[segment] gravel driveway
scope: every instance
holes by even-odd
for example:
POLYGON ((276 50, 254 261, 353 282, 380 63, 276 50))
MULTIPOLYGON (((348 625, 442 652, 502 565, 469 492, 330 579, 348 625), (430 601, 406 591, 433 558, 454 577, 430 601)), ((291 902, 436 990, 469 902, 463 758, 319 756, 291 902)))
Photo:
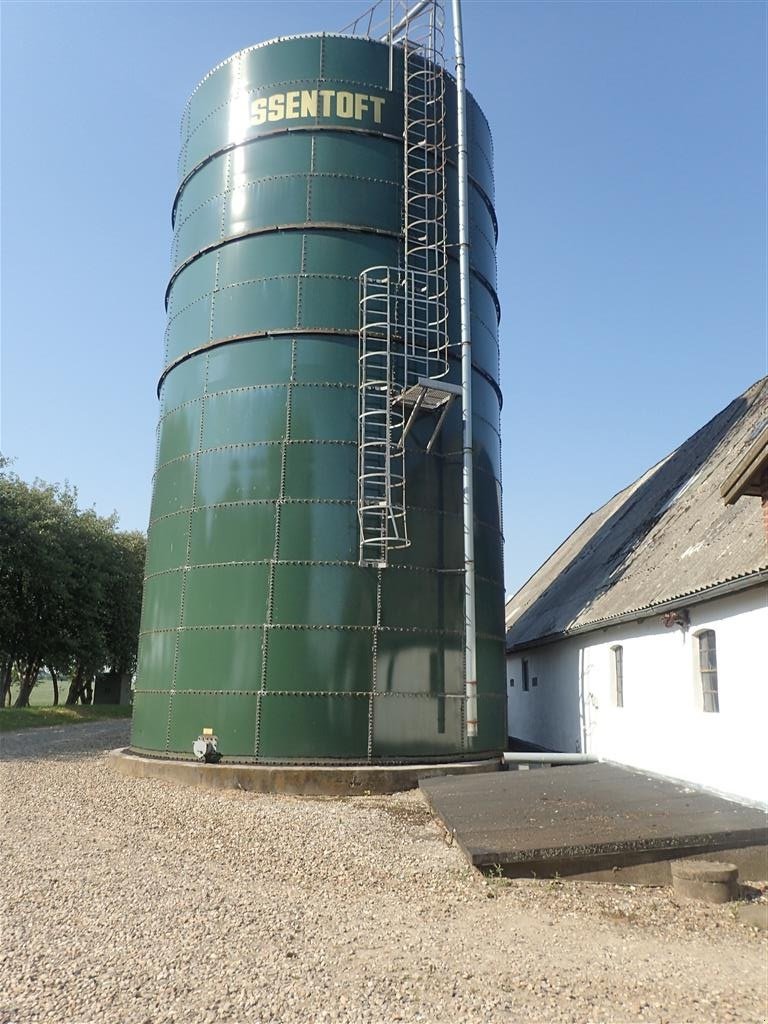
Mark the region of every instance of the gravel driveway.
POLYGON ((681 903, 669 890, 644 890, 584 883, 484 880, 468 867, 456 847, 448 847, 417 792, 389 797, 312 800, 187 789, 172 783, 121 777, 107 767, 105 750, 126 743, 127 722, 100 723, 7 734, 2 738, 3 890, 4 924, 1 951, 0 1022, 59 1024, 242 1024, 442 1022, 692 1022, 763 1021, 767 1014, 766 935, 741 924, 731 907, 681 903))

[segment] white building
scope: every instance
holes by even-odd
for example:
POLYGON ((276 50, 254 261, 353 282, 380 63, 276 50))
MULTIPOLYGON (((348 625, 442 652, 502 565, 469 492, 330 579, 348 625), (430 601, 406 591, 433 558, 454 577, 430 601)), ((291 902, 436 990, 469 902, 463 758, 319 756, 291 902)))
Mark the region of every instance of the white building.
POLYGON ((768 715, 768 376, 751 387, 673 453, 587 518, 506 605, 509 731, 514 739, 534 748, 586 752, 604 759, 697 785, 751 802, 768 803, 768 760, 766 738, 768 715))

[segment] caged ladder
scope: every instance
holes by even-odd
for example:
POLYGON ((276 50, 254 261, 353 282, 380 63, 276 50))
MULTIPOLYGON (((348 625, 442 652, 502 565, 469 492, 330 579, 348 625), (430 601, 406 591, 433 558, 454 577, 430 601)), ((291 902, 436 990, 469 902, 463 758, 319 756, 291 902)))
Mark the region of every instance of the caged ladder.
POLYGON ((417 416, 429 412, 438 414, 426 451, 431 452, 452 402, 461 394, 461 388, 442 379, 448 374, 448 300, 446 232, 446 176, 445 107, 443 67, 443 9, 439 0, 432 0, 406 21, 396 41, 390 31, 389 43, 402 45, 404 66, 404 186, 403 215, 404 259, 401 267, 370 267, 360 275, 358 454, 359 563, 383 568, 388 565, 390 551, 409 546, 406 515, 405 441, 417 416))

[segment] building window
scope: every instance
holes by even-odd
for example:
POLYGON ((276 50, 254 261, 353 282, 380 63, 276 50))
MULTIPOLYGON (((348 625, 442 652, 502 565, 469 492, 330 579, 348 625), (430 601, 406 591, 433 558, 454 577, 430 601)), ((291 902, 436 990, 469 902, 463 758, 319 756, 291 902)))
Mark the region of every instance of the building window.
POLYGON ((514 678, 510 678, 509 683, 509 687, 512 688, 514 687, 515 683, 514 678))
POLYGON ((523 691, 529 691, 530 686, 529 681, 529 667, 527 659, 522 659, 522 687, 523 691))
POLYGON ((616 707, 620 708, 624 708, 624 690, 623 667, 623 648, 620 644, 611 648, 611 671, 613 692, 616 707))
POLYGON ((701 686, 703 711, 717 713, 719 708, 716 648, 715 632, 710 629, 697 634, 698 648, 698 664, 701 686))
POLYGON ((538 678, 537 676, 533 676, 531 680, 531 684, 533 688, 538 686, 538 678))

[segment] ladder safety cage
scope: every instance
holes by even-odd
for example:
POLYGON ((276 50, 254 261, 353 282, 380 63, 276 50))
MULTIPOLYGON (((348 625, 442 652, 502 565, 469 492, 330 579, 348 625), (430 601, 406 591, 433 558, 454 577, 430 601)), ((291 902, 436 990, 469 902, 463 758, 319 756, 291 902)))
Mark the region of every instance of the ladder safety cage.
MULTIPOLYGON (((360 274, 358 458, 358 513, 360 528, 360 564, 387 567, 390 550, 407 547, 405 442, 418 414, 437 412, 437 420, 425 451, 431 452, 452 402, 462 389, 441 380, 448 372, 448 313, 446 195, 445 83, 443 74, 444 16, 441 0, 399 5, 406 13, 397 21, 398 5, 389 0, 386 42, 402 47, 404 68, 403 263, 402 267, 371 267, 360 274)), ((374 18, 368 11, 364 22, 369 32, 374 18)))
POLYGON ((404 28, 404 259, 406 271, 416 272, 412 282, 416 289, 411 330, 413 348, 424 352, 430 362, 428 376, 441 377, 448 372, 448 332, 446 216, 445 82, 443 72, 444 20, 442 3, 432 2, 404 28))
POLYGON ((398 391, 397 381, 404 378, 404 366, 398 370, 396 362, 404 363, 403 337, 405 332, 405 290, 402 282, 403 272, 391 267, 372 267, 362 273, 360 280, 360 339, 358 417, 358 514, 360 530, 360 564, 385 567, 389 549, 408 547, 405 513, 405 471, 404 448, 398 444, 403 428, 404 407, 393 400, 398 391))

